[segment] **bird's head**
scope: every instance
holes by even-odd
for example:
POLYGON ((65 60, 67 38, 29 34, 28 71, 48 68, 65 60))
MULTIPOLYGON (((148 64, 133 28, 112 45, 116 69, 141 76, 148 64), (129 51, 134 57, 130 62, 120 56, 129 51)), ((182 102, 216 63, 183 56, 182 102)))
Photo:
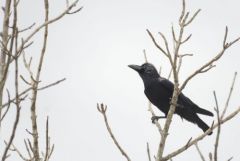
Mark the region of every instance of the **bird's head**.
POLYGON ((145 63, 140 66, 138 65, 129 65, 127 66, 131 68, 136 71, 137 71, 143 80, 143 81, 148 80, 155 79, 153 78, 158 78, 160 77, 158 72, 154 66, 152 64, 148 63, 145 63))

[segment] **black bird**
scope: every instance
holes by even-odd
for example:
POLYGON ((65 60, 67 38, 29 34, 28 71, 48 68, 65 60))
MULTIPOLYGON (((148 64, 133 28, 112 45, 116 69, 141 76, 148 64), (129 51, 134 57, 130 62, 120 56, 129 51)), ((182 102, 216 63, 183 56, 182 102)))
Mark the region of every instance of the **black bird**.
MULTIPOLYGON (((145 90, 144 91, 145 94, 152 104, 153 104, 160 110, 165 114, 165 116, 161 116, 153 117, 152 119, 153 123, 155 119, 164 118, 166 118, 170 107, 171 98, 173 93, 174 88, 174 84, 168 80, 160 76, 158 72, 154 66, 149 63, 145 63, 140 66, 136 65, 130 65, 128 66, 138 72, 144 83, 145 90)), ((177 114, 182 118, 186 119, 187 120, 198 125, 204 132, 208 130, 209 126, 199 118, 197 114, 201 114, 211 116, 213 116, 213 113, 204 109, 201 108, 193 102, 187 97, 182 93, 180 93, 178 97, 177 106, 175 112, 177 114)))

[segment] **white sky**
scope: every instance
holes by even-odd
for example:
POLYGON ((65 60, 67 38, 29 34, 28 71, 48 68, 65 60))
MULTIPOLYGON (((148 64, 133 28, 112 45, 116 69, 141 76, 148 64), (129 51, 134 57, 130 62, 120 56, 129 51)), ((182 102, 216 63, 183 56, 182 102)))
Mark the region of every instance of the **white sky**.
MULTIPOLYGON (((162 31, 171 41, 171 23, 176 27, 181 7, 181 0, 83 0, 78 4, 84 6, 83 10, 77 14, 68 16, 49 27, 49 40, 43 69, 42 80, 44 84, 66 77, 67 81, 57 86, 40 93, 38 104, 38 118, 41 144, 43 147, 45 139, 44 130, 46 115, 50 116, 50 132, 52 141, 55 145, 55 150, 52 157, 52 161, 68 161, 119 160, 125 160, 113 143, 106 130, 103 119, 95 107, 98 102, 103 102, 108 105, 108 118, 113 131, 122 146, 128 153, 132 160, 147 161, 146 142, 150 144, 152 155, 156 153, 159 142, 159 135, 155 126, 151 123, 150 114, 147 110, 148 101, 143 92, 143 83, 139 76, 126 66, 130 64, 142 64, 144 60, 142 50, 146 49, 148 56, 148 60, 158 68, 161 66, 163 76, 167 76, 170 68, 167 60, 154 46, 146 32, 146 28, 152 31, 158 40, 157 32, 162 31)), ((239 10, 240 2, 236 0, 229 1, 225 0, 205 0, 195 1, 187 1, 187 9, 193 14, 198 8, 203 9, 192 24, 186 30, 186 35, 192 33, 193 35, 188 44, 184 45, 182 52, 193 53, 194 57, 184 59, 180 77, 181 82, 191 73, 205 62, 216 55, 220 50, 226 24, 229 28, 229 40, 234 39, 240 35, 240 15, 239 10)), ((214 102, 212 91, 216 89, 221 109, 224 106, 234 72, 240 72, 239 56, 240 44, 238 43, 228 50, 221 60, 216 65, 218 66, 207 73, 199 75, 192 80, 185 89, 184 93, 200 106, 213 112, 214 102)), ((164 155, 187 143, 190 137, 195 137, 203 132, 198 127, 174 115, 164 155)), ((239 116, 222 127, 221 140, 219 147, 219 159, 226 160, 233 156, 235 160, 240 160, 239 148, 240 142, 238 138, 239 134, 239 116)), ((22 0, 19 13, 19 20, 20 26, 25 27, 35 22, 39 24, 44 20, 43 1, 22 0)), ((24 129, 30 128, 29 107, 24 105, 15 144, 20 147, 24 147, 23 138, 30 137, 24 129)), ((207 159, 208 153, 213 151, 216 131, 211 136, 200 142, 199 145, 207 159)), ((172 160, 174 161, 189 160, 200 160, 197 150, 193 147, 172 160)), ((54 17, 64 9, 65 0, 50 0, 50 16, 54 17)), ((236 109, 239 104, 240 85, 238 78, 229 107, 229 111, 236 109)), ((41 47, 41 36, 36 36, 34 45, 26 53, 35 57, 39 55, 41 47)), ((210 125, 214 118, 201 117, 210 125)), ((1 130, 8 132, 10 125, 6 123, 1 130)), ((153 109, 161 115, 156 108, 153 109)), ((17 159, 13 155, 12 160, 17 159)), ((14 116, 9 115, 8 119, 14 116)))

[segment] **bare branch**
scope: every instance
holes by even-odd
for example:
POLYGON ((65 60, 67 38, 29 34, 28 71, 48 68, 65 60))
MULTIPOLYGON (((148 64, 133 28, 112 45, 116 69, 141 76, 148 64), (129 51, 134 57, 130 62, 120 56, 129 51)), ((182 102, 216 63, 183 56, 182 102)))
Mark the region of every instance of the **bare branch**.
POLYGON ((38 88, 39 92, 41 90, 44 90, 51 87, 56 85, 66 80, 66 78, 62 78, 64 79, 61 79, 55 82, 42 87, 38 88))
POLYGON ((185 5, 186 7, 185 2, 185 0, 182 0, 182 10, 179 20, 179 24, 181 27, 182 20, 185 14, 185 9, 186 11, 185 7, 186 9, 185 5))
POLYGON ((212 161, 213 160, 211 151, 209 154, 209 160, 212 161))
MULTIPOLYGON (((180 88, 180 91, 182 91, 185 87, 188 82, 195 76, 200 73, 201 73, 205 72, 209 70, 213 67, 215 66, 213 65, 211 65, 215 62, 220 59, 228 48, 235 43, 240 40, 240 37, 236 39, 229 43, 226 43, 222 49, 215 57, 210 60, 205 64, 198 69, 186 79, 180 88)), ((224 40, 223 43, 227 37, 227 29, 225 32, 224 40)))
MULTIPOLYGON (((162 133, 163 131, 161 126, 157 120, 154 120, 154 123, 158 129, 159 132, 162 136, 162 133)), ((150 112, 152 116, 152 117, 156 116, 156 115, 153 110, 151 105, 152 105, 150 101, 148 103, 148 111, 150 111, 150 112)))
POLYGON ((147 141, 147 148, 148 160, 151 161, 151 156, 150 152, 149 143, 147 141))
POLYGON ((147 57, 146 50, 144 49, 143 51, 146 64, 147 62, 148 64, 147 57))
MULTIPOLYGON (((8 153, 9 150, 15 137, 18 124, 20 116, 20 100, 18 92, 19 88, 18 81, 18 58, 16 58, 15 61, 15 87, 16 107, 16 114, 15 119, 12 130, 11 135, 8 142, 7 143, 6 148, 4 150, 2 157, 2 161, 5 161, 7 159, 8 153)), ((14 35, 16 35, 15 42, 15 50, 16 50, 17 42, 18 33, 17 24, 17 3, 16 5, 17 1, 15 0, 14 1, 13 7, 14 9, 14 17, 13 22, 14 20, 14 25, 13 25, 15 30, 14 35)), ((17 55, 17 51, 16 51, 15 52, 15 56, 17 55)), ((1 95, 0 97, 2 97, 1 95)))
POLYGON ((200 157, 202 161, 206 161, 200 149, 201 148, 199 148, 197 143, 194 144, 200 157))
POLYGON ((31 85, 31 83, 29 83, 21 74, 20 77, 27 85, 31 85))
MULTIPOLYGON (((23 53, 22 56, 23 54, 23 59, 24 65, 28 72, 31 78, 31 80, 35 82, 32 70, 31 70, 30 66, 31 62, 30 64, 31 60, 30 58, 29 62, 28 64, 26 59, 24 50, 23 49, 23 53)), ((31 83, 30 82, 30 84, 31 84, 31 83)))
MULTIPOLYGON (((208 130, 204 133, 200 135, 191 141, 188 145, 188 147, 185 146, 185 145, 169 154, 162 158, 163 161, 170 160, 168 159, 172 158, 181 153, 190 147, 204 138, 214 129, 218 127, 218 123, 215 124, 208 130)), ((222 120, 220 120, 220 124, 223 124, 235 117, 240 111, 240 107, 238 107, 235 111, 230 114, 222 120)))
POLYGON ((123 156, 129 161, 131 161, 128 155, 127 154, 119 144, 117 140, 112 132, 111 128, 110 128, 106 114, 107 108, 107 106, 102 104, 101 105, 97 104, 97 108, 99 112, 103 115, 106 127, 107 127, 108 132, 110 135, 114 143, 117 147, 123 156))
POLYGON ((226 25, 225 31, 223 43, 223 49, 225 46, 228 33, 228 27, 226 25))
POLYGON ((219 108, 217 98, 215 90, 213 93, 214 94, 214 98, 216 106, 216 110, 215 108, 217 114, 217 118, 218 122, 217 122, 218 124, 217 128, 217 132, 214 148, 214 161, 215 161, 219 160, 217 159, 218 155, 217 156, 218 152, 218 148, 220 135, 221 130, 220 117, 219 108))
POLYGON ((235 81, 237 76, 237 72, 235 72, 234 75, 231 86, 227 100, 225 104, 225 106, 220 118, 220 119, 224 119, 223 118, 227 110, 231 96, 234 88, 235 81))
POLYGON ((48 161, 49 159, 49 149, 50 151, 49 146, 50 148, 49 141, 49 119, 47 116, 46 125, 46 138, 45 139, 46 143, 45 147, 46 145, 45 152, 45 156, 44 161, 48 161))
MULTIPOLYGON (((174 29, 173 24, 171 28, 172 30, 172 34, 174 45, 177 41, 174 29)), ((174 47, 175 49, 175 44, 174 47)))
POLYGON ((7 108, 3 114, 0 121, 2 122, 9 110, 11 104, 10 99, 10 94, 8 90, 7 89, 8 101, 7 108))
POLYGON ((22 160, 26 161, 30 161, 34 158, 29 159, 24 156, 17 147, 13 144, 12 145, 12 149, 9 150, 14 151, 19 155, 19 156, 22 160))
POLYGON ((180 25, 181 27, 185 27, 185 24, 189 15, 189 12, 187 12, 185 16, 184 14, 184 17, 180 25))
POLYGON ((39 32, 39 30, 50 24, 55 22, 56 21, 60 19, 64 16, 74 8, 77 4, 79 0, 75 0, 70 6, 69 4, 69 7, 59 15, 56 17, 50 20, 46 21, 41 25, 36 28, 26 39, 25 38, 22 44, 18 49, 18 51, 21 51, 22 50, 24 45, 37 33, 39 32))
POLYGON ((26 140, 24 138, 24 142, 27 152, 29 156, 29 158, 33 158, 32 157, 29 146, 26 140))
POLYGON ((36 81, 32 81, 32 90, 31 109, 31 116, 32 126, 32 130, 33 136, 32 134, 33 140, 33 155, 36 161, 39 161, 40 159, 39 143, 38 134, 37 116, 36 111, 36 103, 38 91, 38 87, 40 78, 41 71, 45 54, 47 44, 48 32, 48 23, 49 11, 49 7, 48 0, 44 0, 45 14, 45 21, 46 25, 43 27, 45 27, 43 40, 43 44, 41 52, 40 59, 38 65, 36 76, 36 78, 32 79, 36 81))
POLYGON ((192 17, 191 19, 190 17, 190 20, 184 24, 186 26, 190 24, 195 18, 201 10, 202 9, 198 9, 192 17))
POLYGON ((168 53, 159 45, 158 44, 150 31, 148 29, 146 30, 148 34, 152 40, 154 44, 164 55, 168 57, 168 53))
POLYGON ((48 158, 50 159, 54 150, 55 145, 53 144, 50 150, 49 157, 48 158))
POLYGON ((178 55, 179 59, 177 67, 177 73, 178 75, 182 64, 182 61, 183 57, 189 56, 193 56, 193 54, 184 54, 182 55, 178 55))
POLYGON ((69 14, 74 14, 81 11, 83 8, 84 7, 81 7, 76 10, 71 12, 70 11, 66 13, 69 14))
POLYGON ((164 41, 167 52, 169 58, 171 58, 171 54, 168 46, 168 42, 166 38, 163 33, 159 32, 159 33, 163 39, 164 41))
POLYGON ((28 30, 32 29, 32 27, 34 27, 36 23, 33 23, 33 24, 23 29, 19 30, 19 33, 24 32, 28 30))
POLYGON ((192 34, 190 34, 186 39, 181 42, 181 44, 184 44, 185 43, 191 38, 192 34))
MULTIPOLYGON (((64 78, 62 79, 57 81, 49 84, 42 87, 40 87, 38 88, 39 92, 40 90, 44 90, 48 88, 52 87, 59 84, 60 83, 66 80, 66 78, 64 78)), ((24 95, 29 92, 29 91, 33 89, 34 88, 30 87, 26 89, 20 93, 19 92, 19 97, 23 96, 24 95)), ((9 103, 13 103, 16 99, 16 97, 15 97, 11 99, 7 102, 3 104, 3 108, 7 107, 9 103)))
MULTIPOLYGON (((9 1, 5 1, 5 7, 3 11, 4 12, 3 21, 2 31, 1 35, 2 39, 2 45, 5 47, 1 49, 0 58, 0 118, 2 118, 2 111, 3 105, 2 107, 3 99, 3 94, 5 82, 9 66, 11 57, 9 55, 6 63, 6 53, 8 53, 11 55, 11 51, 13 46, 14 38, 11 39, 10 49, 9 53, 7 49, 7 48, 9 33, 9 27, 8 29, 9 24, 10 12, 11 4, 11 0, 7 0, 9 1)), ((12 34, 16 32, 13 29, 12 34)), ((0 128, 1 126, 1 119, 0 121, 0 128)), ((13 21, 15 22, 15 17, 13 21)))

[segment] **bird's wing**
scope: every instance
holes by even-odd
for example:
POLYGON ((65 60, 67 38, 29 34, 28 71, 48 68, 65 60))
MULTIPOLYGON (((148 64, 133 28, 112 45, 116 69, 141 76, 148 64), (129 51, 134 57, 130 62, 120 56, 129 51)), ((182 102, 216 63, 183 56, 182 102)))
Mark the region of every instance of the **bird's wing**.
POLYGON ((159 78, 160 83, 162 84, 165 89, 169 90, 169 92, 173 92, 174 88, 174 84, 170 81, 167 79, 163 78, 159 78))
POLYGON ((213 116, 213 113, 205 109, 201 108, 193 102, 187 97, 183 94, 181 93, 179 96, 179 103, 185 105, 188 109, 190 106, 191 110, 192 110, 197 113, 210 116, 213 116))
POLYGON ((198 107, 198 106, 187 97, 182 93, 180 93, 179 98, 180 103, 183 104, 187 104, 191 106, 194 106, 195 108, 195 106, 198 107))
MULTIPOLYGON (((179 103, 180 107, 183 107, 188 108, 190 106, 194 106, 199 107, 194 103, 187 97, 182 93, 180 93, 178 99, 178 105, 179 103), (184 106, 185 105, 189 105, 188 106, 184 106), (180 105, 184 105, 182 106, 180 105)), ((174 89, 174 84, 170 81, 164 78, 161 78, 160 80, 162 85, 172 93, 174 89)))

